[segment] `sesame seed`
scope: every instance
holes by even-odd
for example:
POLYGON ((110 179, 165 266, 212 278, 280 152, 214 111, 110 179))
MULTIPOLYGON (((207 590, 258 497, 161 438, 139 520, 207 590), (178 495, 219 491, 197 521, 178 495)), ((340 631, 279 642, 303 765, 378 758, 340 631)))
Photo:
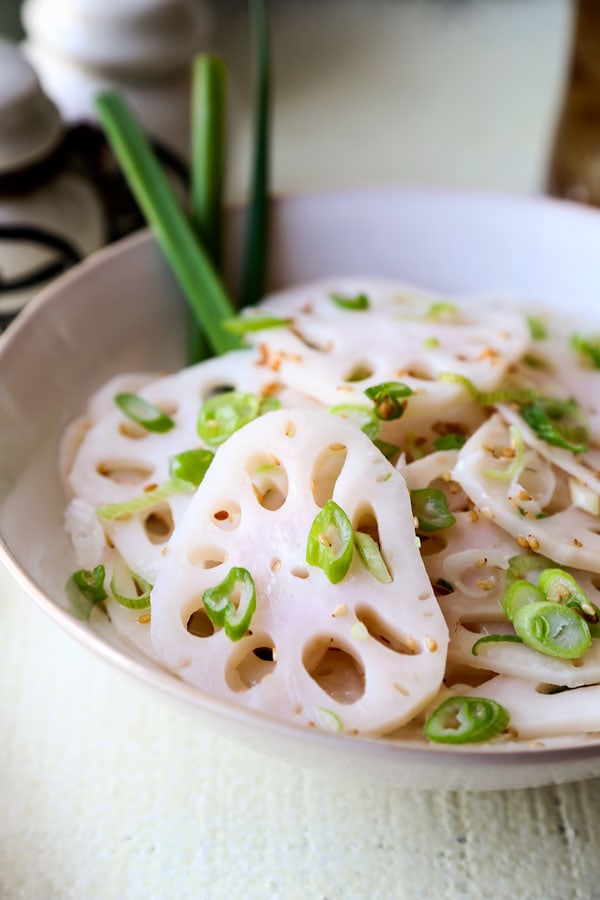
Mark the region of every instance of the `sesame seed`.
POLYGON ((474 562, 473 564, 474 568, 483 568, 487 563, 487 558, 483 557, 474 562))
POLYGON ((574 546, 579 548, 583 546, 582 542, 579 540, 575 538, 572 542, 574 546))
POLYGON ((520 535, 515 538, 517 544, 521 547, 525 548, 529 548, 529 543, 527 537, 523 536, 524 535, 520 535))
POLYGON ((442 473, 442 479, 446 482, 450 482, 452 479, 452 473, 449 471, 445 471, 447 472, 442 473))
POLYGON ((346 614, 348 610, 348 606, 345 604, 338 604, 334 609, 332 613, 332 617, 337 617, 342 616, 346 614))
POLYGON ((527 541, 529 546, 532 551, 536 551, 540 549, 540 544, 538 539, 532 535, 529 535, 527 541))
POLYGON ((151 621, 151 617, 150 613, 143 613, 145 614, 141 614, 138 618, 138 622, 141 624, 147 624, 151 621))
POLYGON ((482 515, 491 520, 495 519, 495 515, 492 510, 488 507, 482 507, 480 510, 481 515, 482 515))
POLYGON ((483 591, 488 591, 494 589, 494 582, 489 579, 482 579, 475 582, 478 588, 483 591))
POLYGON ((468 516, 469 520, 473 523, 475 523, 479 520, 479 516, 476 510, 472 509, 468 511, 468 516))
POLYGON ((425 641, 426 646, 429 651, 434 652, 438 649, 438 645, 436 641, 430 636, 426 636, 425 641))
POLYGON ((526 491, 522 489, 518 491, 518 498, 523 501, 529 501, 532 499, 530 494, 526 491))

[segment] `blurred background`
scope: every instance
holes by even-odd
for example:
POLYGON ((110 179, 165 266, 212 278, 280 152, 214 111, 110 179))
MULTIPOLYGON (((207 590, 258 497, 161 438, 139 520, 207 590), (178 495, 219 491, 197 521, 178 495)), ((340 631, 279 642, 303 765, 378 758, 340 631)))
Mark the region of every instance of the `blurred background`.
MULTIPOLYGON (((528 192, 541 190, 567 67, 573 8, 571 0, 311 0, 271 0, 276 82, 274 185, 277 190, 307 189, 400 180, 528 192)), ((231 147, 229 194, 235 198, 245 195, 249 93, 247 3, 237 0, 196 0, 207 25, 199 43, 223 54, 231 71, 231 147)), ((48 31, 64 32, 60 15, 44 17, 42 10, 91 9, 90 1, 29 0, 46 32, 34 36, 58 62, 67 60, 68 40, 54 39, 48 31)), ((17 41, 24 37, 20 0, 1 0, 0 33, 17 41)), ((81 56, 72 83, 87 67, 81 56)), ((130 0, 119 7, 140 7, 140 0, 130 0)))

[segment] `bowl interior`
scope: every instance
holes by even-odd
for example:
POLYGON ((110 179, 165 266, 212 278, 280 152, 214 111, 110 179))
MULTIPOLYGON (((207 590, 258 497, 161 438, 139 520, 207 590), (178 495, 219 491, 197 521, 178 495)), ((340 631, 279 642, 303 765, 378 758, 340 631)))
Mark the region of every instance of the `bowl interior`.
MULTIPOLYGON (((57 473, 57 446, 63 427, 83 409, 87 397, 111 375, 125 371, 152 371, 178 368, 184 363, 184 302, 151 237, 145 231, 101 252, 46 289, 0 340, 0 527, 7 562, 45 609, 74 635, 127 670, 196 709, 202 708, 208 724, 217 719, 221 730, 256 744, 257 715, 199 695, 128 647, 110 628, 78 622, 67 607, 63 586, 75 563, 62 527, 64 500, 57 473)), ((397 188, 282 199, 273 204, 270 285, 275 288, 324 276, 358 274, 388 276, 450 293, 518 295, 531 304, 593 312, 600 298, 600 270, 597 263, 600 240, 600 215, 571 205, 549 201, 397 188)), ((466 763, 478 754, 439 753, 436 747, 402 756, 390 741, 343 740, 265 721, 260 747, 279 756, 294 757, 294 747, 302 746, 302 761, 332 759, 345 746, 347 759, 381 758, 380 778, 418 787, 420 770, 428 786, 492 787, 525 784, 598 773, 600 765, 586 747, 573 761, 580 769, 555 770, 556 759, 538 760, 535 777, 530 755, 510 775, 494 776, 466 763), (448 762, 456 775, 448 777, 448 762)), ((236 271, 242 221, 239 213, 230 214, 228 242, 231 271, 236 271)), ((482 753, 488 764, 503 754, 482 753)))

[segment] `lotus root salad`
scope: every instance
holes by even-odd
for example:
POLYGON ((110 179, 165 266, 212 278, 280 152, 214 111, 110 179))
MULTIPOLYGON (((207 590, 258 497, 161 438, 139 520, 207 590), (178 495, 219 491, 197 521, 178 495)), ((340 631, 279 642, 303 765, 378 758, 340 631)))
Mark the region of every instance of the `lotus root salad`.
POLYGON ((341 734, 418 740, 441 744, 538 747, 568 735, 600 732, 600 336, 591 328, 501 301, 460 300, 381 280, 345 277, 282 291, 225 323, 244 346, 173 374, 133 373, 117 376, 100 389, 64 434, 58 461, 67 496, 65 524, 75 559, 66 592, 77 616, 107 617, 124 640, 200 691, 290 723, 341 734))

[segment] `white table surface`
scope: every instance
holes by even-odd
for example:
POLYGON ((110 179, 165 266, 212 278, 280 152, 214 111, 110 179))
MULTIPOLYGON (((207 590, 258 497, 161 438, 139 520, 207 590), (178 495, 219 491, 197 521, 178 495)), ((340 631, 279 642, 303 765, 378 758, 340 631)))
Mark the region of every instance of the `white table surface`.
MULTIPOLYGON (((329 777, 269 760, 204 731, 181 712, 79 646, 44 615, 0 567, 0 898, 4 900, 240 898, 335 900, 342 898, 540 898, 584 900, 600 896, 600 865, 596 839, 600 824, 600 781, 530 790, 488 794, 424 793, 332 781, 329 777)), ((280 191, 383 181, 423 181, 524 192, 539 192, 564 69, 569 13, 567 0, 498 0, 391 3, 375 0, 368 3, 281 4, 275 20, 279 71, 274 185, 280 191)), ((241 74, 245 66, 242 25, 234 16, 216 31, 215 43, 232 63, 235 101, 231 194, 242 195, 244 184, 243 142, 247 129, 241 74)))

